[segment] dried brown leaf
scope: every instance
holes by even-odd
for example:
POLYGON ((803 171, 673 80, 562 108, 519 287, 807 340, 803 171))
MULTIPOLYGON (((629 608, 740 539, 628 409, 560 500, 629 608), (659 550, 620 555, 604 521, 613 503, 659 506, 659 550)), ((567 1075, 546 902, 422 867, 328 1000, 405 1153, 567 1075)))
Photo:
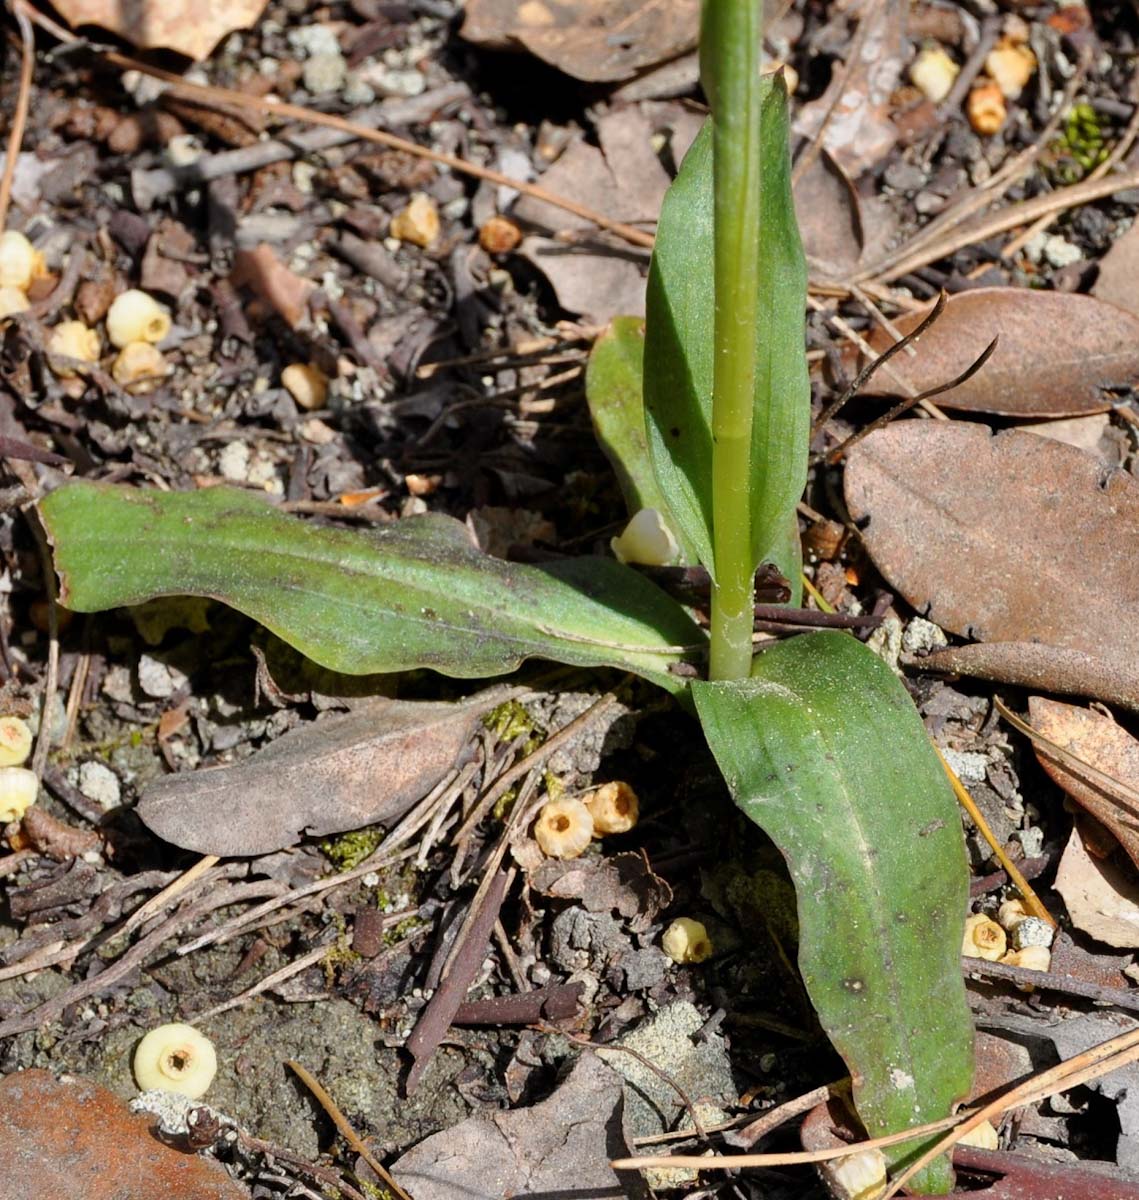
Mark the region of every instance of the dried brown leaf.
POLYGON ((1139 603, 1139 482, 1123 471, 1109 469, 1091 455, 1067 445, 1012 430, 994 435, 987 427, 970 423, 905 421, 873 434, 851 450, 846 473, 846 499, 853 519, 865 524, 864 541, 877 567, 914 607, 951 632, 982 641, 1043 643, 1119 664, 1133 658, 1133 629, 1139 603))
POLYGON ((463 704, 435 704, 381 699, 343 715, 322 720, 293 730, 238 764, 168 776, 147 788, 137 808, 140 817, 154 833, 178 847, 223 857, 265 854, 294 844, 303 836, 337 833, 400 817, 435 786, 455 764, 465 748, 479 713, 486 710, 487 702, 477 699, 463 704))
POLYGON ((1108 716, 1090 709, 1079 708, 1033 695, 1028 701, 1031 724, 1040 734, 1102 774, 1097 776, 1057 760, 1044 745, 1034 742, 1034 749, 1042 767, 1058 785, 1111 831, 1135 863, 1139 866, 1139 809, 1134 798, 1139 789, 1139 742, 1108 716), (1109 781, 1118 781, 1119 786, 1111 787, 1109 781))
POLYGON ((271 246, 262 242, 254 250, 237 249, 229 281, 237 287, 246 286, 274 309, 294 330, 305 316, 309 296, 316 286, 312 282, 297 275, 280 260, 271 246))
MULTIPOLYGON (((1139 317, 1098 299, 1074 293, 1045 292, 1019 288, 983 288, 951 295, 942 315, 920 339, 915 357, 895 360, 911 384, 921 392, 954 379, 974 362, 994 336, 1000 336, 997 347, 982 369, 961 385, 937 397, 939 407, 1023 417, 1066 417, 1106 411, 1113 401, 1105 390, 1131 386, 1139 376, 1139 317)), ((927 314, 929 308, 902 317, 895 323, 902 334, 909 333, 927 314)), ((868 339, 876 351, 884 350, 894 339, 879 329, 868 339)), ((884 386, 887 377, 880 372, 871 386, 884 386)))
POLYGON ((568 861, 546 860, 529 875, 530 886, 544 895, 561 899, 580 899, 586 910, 592 912, 616 912, 630 922, 634 930, 647 928, 654 918, 672 901, 672 890, 666 882, 654 873, 644 851, 617 854, 606 858, 587 858, 568 861))
POLYGON ((1139 885, 1110 860, 1098 860, 1088 852, 1078 826, 1073 831, 1060 861, 1054 886, 1064 900, 1074 926, 1098 941, 1121 948, 1139 948, 1139 885))
POLYGON ((214 1158, 189 1154, 162 1141, 149 1127, 154 1119, 130 1113, 122 1099, 90 1080, 69 1076, 56 1080, 48 1071, 33 1069, 14 1073, 0 1081, 0 1117, 4 1131, 2 1195, 8 1200, 125 1200, 248 1200, 249 1193, 214 1158))
POLYGON ((1114 240, 1099 264, 1099 274, 1091 290, 1096 297, 1139 315, 1139 224, 1133 224, 1129 230, 1120 237, 1114 240))
POLYGON ((92 24, 114 33, 140 49, 164 48, 174 50, 194 60, 204 59, 224 37, 237 30, 249 28, 258 20, 268 0, 141 0, 127 5, 119 0, 58 0, 53 6, 74 29, 92 24))
POLYGON ((524 47, 537 57, 576 78, 592 82, 619 82, 692 49, 696 45, 699 14, 698 0, 566 0, 467 0, 461 36, 476 44, 501 49, 524 47))

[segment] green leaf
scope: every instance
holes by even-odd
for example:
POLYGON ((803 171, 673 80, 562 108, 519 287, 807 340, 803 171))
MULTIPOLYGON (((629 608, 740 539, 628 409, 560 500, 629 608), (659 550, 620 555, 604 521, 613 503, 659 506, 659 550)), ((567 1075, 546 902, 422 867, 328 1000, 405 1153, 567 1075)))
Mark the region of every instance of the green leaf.
MULTIPOLYGON (((779 845, 796 886, 801 934, 798 964, 821 1023, 852 1072, 856 1110, 870 1134, 881 1135, 945 1116, 969 1089, 972 1072, 972 1028, 959 961, 968 894, 968 877, 959 815, 952 792, 906 690, 886 665, 856 639, 840 632, 823 632, 783 641, 757 656, 751 680, 693 684, 694 702, 707 739, 735 801, 779 845)), ((941 1159, 919 1177, 920 1186, 931 1193, 951 1187, 949 1164, 941 1159)), ((932 1142, 925 1140, 895 1149, 893 1161, 905 1163, 932 1142)))
POLYGON ((40 511, 54 548, 63 604, 82 612, 135 604, 160 595, 189 594, 216 598, 250 616, 322 666, 351 675, 425 667, 462 678, 501 674, 533 655, 577 666, 610 666, 635 672, 675 691, 681 686, 667 668, 685 657, 684 648, 703 649, 704 635, 677 603, 635 571, 612 561, 586 558, 536 566, 506 563, 475 550, 462 523, 443 516, 414 517, 376 531, 360 532, 320 526, 284 514, 250 493, 220 487, 192 493, 167 493, 78 482, 57 490, 40 503, 40 511))
MULTIPOLYGON (((707 122, 689 151, 663 205, 648 285, 644 384, 649 450, 656 478, 685 537, 715 577, 712 531, 712 393, 715 300, 714 279, 712 128, 707 122)), ((787 140, 787 101, 782 85, 767 77, 762 85, 760 255, 755 286, 757 293, 755 412, 752 425, 749 503, 753 565, 768 556, 804 487, 809 426, 809 395, 804 336, 806 269, 793 208, 787 140)))
POLYGON ((591 352, 586 373, 586 395, 596 436, 615 472, 630 515, 644 508, 655 508, 668 523, 682 549, 683 562, 693 565, 697 561, 694 549, 686 543, 679 525, 671 513, 667 501, 656 480, 647 447, 643 391, 643 368, 645 321, 639 317, 616 317, 596 340, 591 352))

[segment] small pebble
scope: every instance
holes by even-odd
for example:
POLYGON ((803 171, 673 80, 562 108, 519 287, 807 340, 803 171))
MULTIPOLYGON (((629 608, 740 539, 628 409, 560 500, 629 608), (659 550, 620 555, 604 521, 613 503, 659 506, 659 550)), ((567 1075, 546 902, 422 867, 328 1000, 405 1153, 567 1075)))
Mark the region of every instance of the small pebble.
POLYGON ((243 441, 235 441, 228 444, 223 448, 218 457, 218 470, 222 477, 232 482, 245 482, 248 474, 250 455, 248 444, 243 441))
POLYGON ((334 32, 328 26, 317 24, 310 24, 289 30, 287 37, 290 48, 298 54, 310 57, 320 54, 340 54, 339 43, 334 32))
POLYGON ((916 617, 909 622, 903 634, 903 649, 909 654, 924 653, 947 646, 948 639, 940 627, 924 618, 916 617))
POLYGON ((140 689, 148 696, 157 699, 169 698, 175 691, 175 682, 172 672, 165 664, 147 654, 140 656, 138 667, 138 680, 140 689))
POLYGON ((347 63, 338 50, 333 53, 320 53, 310 56, 304 65, 302 78, 305 89, 312 95, 323 95, 340 91, 344 84, 347 76, 347 63))
POLYGON ((78 787, 84 796, 94 801, 107 811, 119 806, 121 799, 121 786, 118 776, 103 763, 96 761, 86 761, 78 769, 78 787))

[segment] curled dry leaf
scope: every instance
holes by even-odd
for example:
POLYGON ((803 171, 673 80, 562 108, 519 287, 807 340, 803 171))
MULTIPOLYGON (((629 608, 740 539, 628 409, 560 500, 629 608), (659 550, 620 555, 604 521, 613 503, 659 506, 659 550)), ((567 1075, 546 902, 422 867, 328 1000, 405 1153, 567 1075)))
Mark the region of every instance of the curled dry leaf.
POLYGON ((664 5, 655 0, 468 0, 460 35, 474 43, 499 49, 522 48, 577 79, 593 82, 618 82, 694 48, 697 41, 699 0, 669 0, 664 5))
POLYGON ((250 28, 257 20, 266 6, 267 0, 173 0, 143 0, 139 3, 125 4, 118 0, 57 0, 54 6, 72 28, 94 25, 114 33, 140 49, 164 48, 176 51, 194 60, 204 59, 224 37, 237 30, 250 28))
POLYGON ((614 911, 627 920, 634 931, 645 929, 672 900, 672 891, 669 885, 653 872, 644 851, 618 854, 604 859, 591 858, 565 862, 547 860, 529 874, 530 886, 544 895, 561 899, 580 899, 588 912, 614 911))
POLYGON ((261 243, 254 250, 238 249, 229 281, 239 287, 248 287, 283 318, 291 328, 297 328, 306 313, 308 299, 315 286, 312 282, 297 275, 282 262, 268 243, 261 243))
POLYGON ((1139 866, 1139 805, 1135 802, 1139 789, 1139 742, 1107 715, 1035 696, 1028 699, 1031 724, 1038 732, 1099 772, 1098 776, 1052 757, 1047 746, 1034 742, 1035 752, 1043 768, 1058 785, 1112 832, 1134 862, 1139 866))
POLYGON ((1124 663, 1133 656, 1132 632, 1139 603, 1139 482, 1124 471, 1107 469, 1095 457, 1069 446, 1013 430, 994 435, 987 427, 968 423, 907 421, 874 433, 851 451, 845 476, 846 499, 853 519, 865 524, 864 541, 878 568, 916 609, 945 629, 980 641, 1040 643, 1124 663))
POLYGON ((1054 888, 1063 898, 1073 925, 1098 941, 1121 948, 1139 948, 1139 884, 1110 860, 1098 860, 1090 854, 1077 824, 1071 835, 1058 867, 1054 888))
MULTIPOLYGON (((985 366, 967 381, 937 398, 940 407, 1012 416, 1063 417, 1106 411, 1113 403, 1106 390, 1130 386, 1139 376, 1139 317, 1102 300, 1084 295, 1013 288, 986 288, 962 292, 949 297, 944 312, 918 342, 916 357, 894 361, 917 390, 924 391, 956 378, 974 362, 995 335, 1000 341, 985 366)), ((900 318, 895 324, 903 335, 915 329, 929 312, 928 308, 900 318)), ((877 352, 886 349, 894 339, 878 329, 868 340, 877 352)), ((882 386, 888 377, 879 372, 871 386, 882 386)))
POLYGON ((168 776, 147 788, 138 806, 139 816, 152 831, 170 843, 200 853, 225 857, 264 854, 295 844, 302 836, 336 833, 399 818, 432 789, 455 764, 465 748, 479 713, 503 697, 497 692, 493 701, 477 699, 457 705, 384 700, 293 730, 238 764, 168 776))

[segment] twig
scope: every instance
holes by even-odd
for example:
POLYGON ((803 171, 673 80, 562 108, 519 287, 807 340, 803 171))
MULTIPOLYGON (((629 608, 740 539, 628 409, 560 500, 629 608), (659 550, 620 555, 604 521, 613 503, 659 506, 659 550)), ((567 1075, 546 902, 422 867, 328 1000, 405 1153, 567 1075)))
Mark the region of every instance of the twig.
POLYGON ((989 53, 995 45, 1000 32, 1001 18, 997 16, 990 16, 983 20, 978 42, 963 65, 949 92, 937 107, 937 116, 942 121, 947 121, 958 109, 964 100, 972 84, 982 69, 989 53))
POLYGON ((206 855, 138 908, 117 932, 117 938, 126 937, 145 922, 150 917, 167 906, 194 884, 220 861, 218 856, 206 855))
POLYGON ((805 1114, 830 1097, 839 1084, 835 1083, 821 1086, 807 1093, 786 1102, 764 1113, 733 1135, 727 1140, 744 1147, 749 1147, 794 1117, 805 1114))
POLYGON ((284 1063, 298 1078, 310 1092, 352 1149, 362 1157, 387 1187, 391 1188, 401 1200, 411 1200, 410 1196, 395 1180, 384 1166, 375 1157, 364 1142, 357 1135, 351 1125, 338 1108, 330 1095, 316 1079, 299 1063, 291 1059, 284 1063))
POLYGON ((22 145, 30 104, 30 97, 34 71, 34 34, 27 16, 20 4, 16 3, 11 7, 21 36, 21 62, 18 94, 7 144, 3 173, 0 177, 0 231, 5 230, 18 156, 22 145))
POLYGON ((52 742, 52 729, 54 722, 54 704, 59 682, 59 644, 58 605, 54 566, 46 534, 35 512, 26 514, 38 548, 48 607, 48 651, 46 672, 41 704, 40 724, 31 766, 38 779, 42 781, 52 742))
POLYGON ((1139 1012, 1139 994, 1133 989, 1092 983, 1051 971, 1038 971, 1001 962, 996 962, 970 957, 962 957, 962 969, 968 975, 1005 981, 1090 1000, 1100 1005, 1105 1005, 1132 1012, 1139 1012))
POLYGON ((208 1009, 193 1014, 192 1019, 199 1021, 207 1020, 242 1004, 319 962, 326 957, 331 947, 331 943, 320 945, 268 975, 239 994, 208 1009))

